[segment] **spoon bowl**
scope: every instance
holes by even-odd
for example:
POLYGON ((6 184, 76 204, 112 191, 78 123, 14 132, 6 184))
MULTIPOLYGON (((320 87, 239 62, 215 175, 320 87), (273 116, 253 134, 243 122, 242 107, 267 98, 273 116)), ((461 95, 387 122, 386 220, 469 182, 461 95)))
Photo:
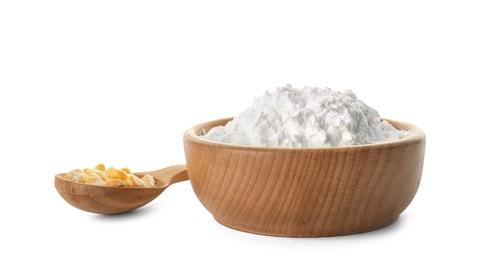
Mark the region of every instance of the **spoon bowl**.
POLYGON ((138 187, 112 187, 92 185, 72 181, 64 178, 65 173, 55 174, 55 188, 64 200, 73 206, 81 210, 93 213, 102 214, 117 214, 127 212, 141 207, 149 203, 161 194, 166 188, 172 184, 183 181, 188 180, 187 170, 185 165, 174 165, 155 171, 134 173, 135 176, 141 177, 147 174, 153 176, 156 182, 156 187, 152 188, 138 187))

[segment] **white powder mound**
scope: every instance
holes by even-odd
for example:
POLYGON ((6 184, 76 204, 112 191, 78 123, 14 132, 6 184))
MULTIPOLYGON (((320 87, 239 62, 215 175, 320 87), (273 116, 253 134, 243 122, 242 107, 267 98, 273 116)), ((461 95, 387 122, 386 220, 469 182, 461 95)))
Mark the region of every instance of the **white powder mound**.
POLYGON ((300 90, 289 85, 275 89, 274 93, 267 92, 262 96, 254 98, 253 105, 248 108, 224 126, 215 127, 202 136, 207 139, 225 143, 250 146, 299 148, 352 146, 385 142, 399 139, 409 135, 408 131, 398 130, 386 121, 380 121, 379 113, 359 100, 351 90, 341 91, 333 91, 328 88, 305 87, 300 90))

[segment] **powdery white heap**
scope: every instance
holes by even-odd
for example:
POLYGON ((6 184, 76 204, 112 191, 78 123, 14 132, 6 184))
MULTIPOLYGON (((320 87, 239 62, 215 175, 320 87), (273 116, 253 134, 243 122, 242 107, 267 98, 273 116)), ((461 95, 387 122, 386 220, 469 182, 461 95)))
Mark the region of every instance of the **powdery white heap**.
POLYGON ((385 120, 381 122, 378 111, 364 104, 351 90, 341 91, 333 91, 328 88, 321 88, 305 87, 299 90, 288 85, 277 89, 274 93, 267 92, 262 96, 254 98, 253 104, 238 116, 224 126, 214 127, 201 137, 215 141, 232 144, 252 146, 300 148, 350 146, 385 142, 402 138, 409 135, 408 131, 398 130, 385 120))

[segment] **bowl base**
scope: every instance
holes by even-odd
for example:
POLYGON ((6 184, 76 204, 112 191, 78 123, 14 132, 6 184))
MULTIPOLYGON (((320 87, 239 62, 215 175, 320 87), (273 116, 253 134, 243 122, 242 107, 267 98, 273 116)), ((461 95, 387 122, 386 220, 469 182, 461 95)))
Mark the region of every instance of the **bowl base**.
POLYGON ((280 237, 303 238, 328 237, 351 235, 359 234, 377 230, 390 226, 398 220, 399 216, 395 218, 383 223, 376 226, 366 227, 363 229, 348 232, 341 230, 336 230, 324 231, 318 234, 311 232, 274 232, 260 231, 237 226, 228 224, 214 217, 215 220, 220 224, 228 228, 239 231, 253 234, 260 235, 280 237))

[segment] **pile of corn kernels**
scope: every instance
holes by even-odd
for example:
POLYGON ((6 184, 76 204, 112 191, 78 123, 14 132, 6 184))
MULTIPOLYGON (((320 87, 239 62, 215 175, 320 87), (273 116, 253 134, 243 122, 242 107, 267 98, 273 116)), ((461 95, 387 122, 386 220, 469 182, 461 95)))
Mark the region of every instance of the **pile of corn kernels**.
POLYGON ((147 174, 140 178, 132 173, 130 171, 128 168, 122 168, 120 169, 113 167, 106 168, 104 164, 99 164, 92 169, 90 168, 78 169, 74 169, 65 174, 63 178, 73 181, 93 185, 113 187, 156 187, 156 182, 152 176, 147 174))

